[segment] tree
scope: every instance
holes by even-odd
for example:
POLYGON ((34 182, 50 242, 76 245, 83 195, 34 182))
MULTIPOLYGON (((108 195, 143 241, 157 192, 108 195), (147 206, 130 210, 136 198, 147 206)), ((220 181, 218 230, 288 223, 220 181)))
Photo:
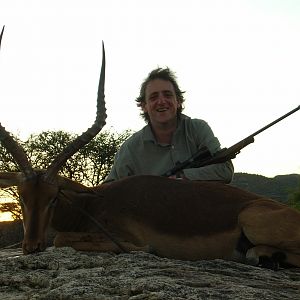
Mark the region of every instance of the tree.
POLYGON ((300 187, 299 185, 298 189, 289 194, 288 205, 296 209, 300 210, 300 187))
MULTIPOLYGON (((0 189, 0 198, 11 199, 11 201, 7 202, 0 203, 0 212, 10 212, 14 220, 15 219, 20 219, 21 217, 21 209, 19 204, 17 200, 18 199, 18 195, 16 187, 11 187, 4 189, 0 189)), ((18 166, 13 158, 10 153, 8 153, 6 149, 0 144, 0 170, 3 171, 19 171, 18 166)), ((24 144, 18 137, 14 136, 14 139, 17 140, 20 145, 24 146, 24 144)))
MULTIPOLYGON (((64 167, 60 170, 59 174, 71 179, 89 186, 94 186, 100 184, 107 176, 112 166, 115 155, 121 145, 132 133, 127 130, 120 134, 106 131, 99 134, 87 145, 74 154, 66 163, 64 167)), ((46 169, 54 159, 67 145, 71 141, 76 138, 77 135, 61 131, 47 131, 36 135, 32 134, 27 141, 23 142, 17 137, 13 136, 24 148, 29 159, 32 163, 33 167, 39 169, 46 169)), ((18 201, 18 195, 15 187, 10 187, 5 189, 0 189, 0 198, 7 198, 15 200, 10 202, 0 203, 0 212, 11 212, 13 219, 21 219, 21 210, 18 201)), ((0 171, 19 171, 18 166, 12 157, 1 144, 0 147, 0 171)))

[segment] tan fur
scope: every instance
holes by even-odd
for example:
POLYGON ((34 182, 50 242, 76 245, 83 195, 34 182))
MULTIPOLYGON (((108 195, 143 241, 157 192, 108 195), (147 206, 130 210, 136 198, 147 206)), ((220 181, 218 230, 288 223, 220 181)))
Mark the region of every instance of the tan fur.
MULTIPOLYGON (((79 251, 92 251, 111 252, 120 253, 120 250, 115 244, 100 233, 73 232, 63 232, 57 234, 54 241, 54 245, 57 247, 67 247, 65 246, 71 247, 79 251)), ((150 252, 149 246, 139 247, 129 242, 122 241, 120 242, 124 249, 129 252, 132 251, 139 251, 150 252)))
MULTIPOLYGON (((218 258, 241 261, 256 262, 262 254, 270 257, 277 252, 285 253, 288 262, 300 268, 300 213, 280 203, 234 187, 215 182, 203 182, 181 181, 155 176, 134 176, 93 188, 89 188, 58 176, 56 184, 43 182, 42 171, 36 179, 18 182, 19 192, 23 200, 24 234, 23 250, 25 254, 45 250, 47 226, 51 224, 59 233, 55 241, 56 246, 71 246, 77 250, 94 251, 107 251, 120 252, 119 248, 110 240, 102 234, 100 229, 85 215, 81 213, 82 210, 95 219, 128 251, 147 251, 165 257, 187 260, 214 259, 218 258), (255 246, 246 253, 240 252, 238 246, 242 233, 255 246), (52 208, 53 199, 58 199, 52 208)), ((3 180, 7 183, 7 175, 3 180)))
POLYGON ((271 200, 259 199, 251 204, 240 213, 239 218, 239 223, 248 239, 255 245, 266 245, 278 248, 278 249, 287 250, 300 254, 300 216, 299 212, 284 205, 271 200))
POLYGON ((237 228, 233 230, 225 232, 213 234, 206 236, 197 235, 191 236, 177 236, 174 234, 169 234, 160 232, 142 224, 131 224, 133 228, 127 228, 131 233, 136 232, 135 237, 135 243, 138 245, 149 245, 152 252, 160 256, 185 260, 195 260, 221 258, 230 260, 233 256, 234 249, 240 234, 240 230, 237 228), (140 228, 139 232, 137 232, 136 228, 140 228), (139 237, 140 241, 137 241, 137 237, 139 237), (222 242, 226 240, 226 244, 222 242))

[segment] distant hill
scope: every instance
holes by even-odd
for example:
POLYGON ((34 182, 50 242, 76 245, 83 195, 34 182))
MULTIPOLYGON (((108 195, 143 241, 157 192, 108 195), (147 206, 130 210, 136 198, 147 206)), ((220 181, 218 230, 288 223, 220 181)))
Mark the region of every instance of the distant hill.
POLYGON ((273 177, 275 178, 270 178, 259 175, 243 173, 235 173, 234 178, 231 184, 240 188, 277 200, 281 202, 287 202, 289 194, 295 190, 300 187, 300 174, 280 175, 273 177))

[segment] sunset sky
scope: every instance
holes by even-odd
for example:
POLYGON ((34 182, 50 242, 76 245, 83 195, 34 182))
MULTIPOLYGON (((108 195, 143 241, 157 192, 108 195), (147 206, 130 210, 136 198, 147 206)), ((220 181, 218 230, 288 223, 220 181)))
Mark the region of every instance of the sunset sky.
MULTIPOLYGON (((0 122, 8 130, 24 139, 30 134, 48 130, 63 130, 80 134, 94 122, 97 87, 101 63, 101 40, 105 43, 107 63, 106 68, 106 98, 108 118, 104 129, 120 132, 127 129, 138 131, 144 124, 134 100, 138 95, 140 85, 151 69, 168 66, 175 71, 181 88, 186 91, 186 100, 184 113, 192 117, 206 120, 224 147, 228 147, 256 131, 261 127, 300 105, 300 0, 252 0, 247 1, 241 0, 179 0, 102 0, 95 1, 59 0, 44 1, 30 0, 0 0, 0 27, 6 25, 0 55, 0 122)), ((234 161, 236 172, 244 172, 272 177, 281 174, 300 173, 300 110, 257 137, 255 143, 244 149, 234 161)))

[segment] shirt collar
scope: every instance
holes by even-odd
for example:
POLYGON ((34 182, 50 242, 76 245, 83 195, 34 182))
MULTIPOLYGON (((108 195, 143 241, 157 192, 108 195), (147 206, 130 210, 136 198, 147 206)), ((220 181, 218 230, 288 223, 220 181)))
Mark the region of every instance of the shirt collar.
POLYGON ((156 140, 153 133, 151 129, 151 127, 149 124, 147 125, 143 128, 143 141, 151 141, 155 143, 156 143, 156 140))
MULTIPOLYGON (((142 129, 143 131, 143 140, 144 142, 149 141, 153 142, 153 143, 157 144, 157 142, 153 133, 150 125, 148 124, 142 129)), ((176 134, 179 129, 180 131, 181 126, 181 122, 182 124, 183 120, 189 118, 186 115, 182 114, 181 115, 180 119, 179 117, 177 128, 175 132, 174 131, 174 135, 176 134)))

